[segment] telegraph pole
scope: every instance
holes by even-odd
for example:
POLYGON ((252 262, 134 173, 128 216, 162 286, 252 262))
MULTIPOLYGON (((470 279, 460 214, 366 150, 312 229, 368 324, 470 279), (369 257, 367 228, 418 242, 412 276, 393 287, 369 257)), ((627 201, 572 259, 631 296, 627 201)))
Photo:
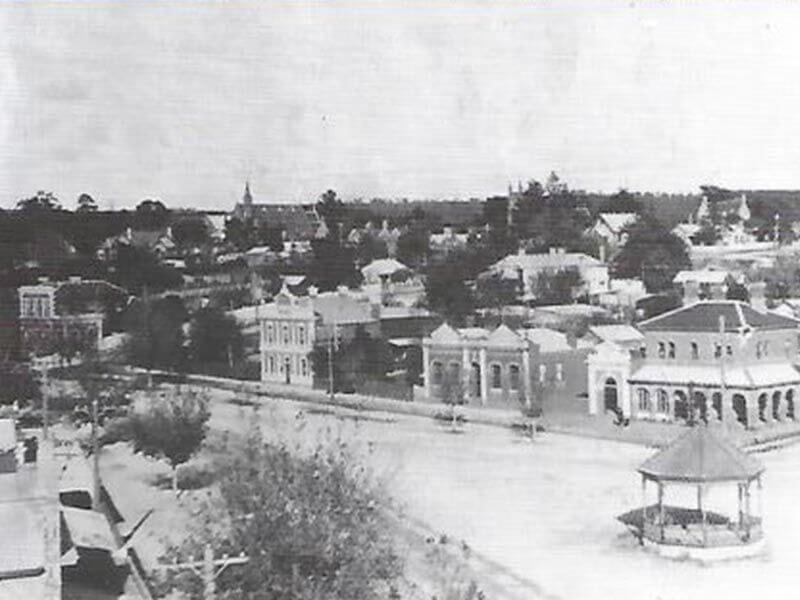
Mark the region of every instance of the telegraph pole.
POLYGON ((329 388, 329 397, 332 403, 335 397, 334 384, 334 362, 333 360, 334 344, 337 333, 336 323, 334 322, 331 336, 329 337, 328 352, 328 366, 329 388))
POLYGON ((99 463, 99 447, 97 431, 98 425, 98 400, 96 394, 93 394, 92 403, 92 428, 91 432, 92 442, 92 464, 93 486, 93 504, 92 508, 97 512, 100 508, 100 501, 101 489, 99 463))

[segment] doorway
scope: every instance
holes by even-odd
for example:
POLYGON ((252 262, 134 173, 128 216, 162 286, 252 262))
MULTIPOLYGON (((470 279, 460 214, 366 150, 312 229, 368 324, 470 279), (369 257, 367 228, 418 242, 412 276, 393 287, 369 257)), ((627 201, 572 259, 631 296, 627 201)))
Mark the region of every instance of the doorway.
POLYGON ((610 377, 605 380, 603 395, 604 393, 604 407, 605 411, 610 411, 617 413, 619 409, 618 404, 618 396, 617 381, 612 377, 610 377))

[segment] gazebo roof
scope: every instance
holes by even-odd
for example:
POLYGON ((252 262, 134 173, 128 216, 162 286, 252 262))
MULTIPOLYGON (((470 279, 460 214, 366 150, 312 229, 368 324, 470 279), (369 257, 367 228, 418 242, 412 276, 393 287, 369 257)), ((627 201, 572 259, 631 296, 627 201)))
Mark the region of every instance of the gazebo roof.
POLYGON ((647 460, 637 470, 646 477, 657 480, 689 482, 694 483, 736 481, 749 481, 764 471, 763 464, 740 450, 731 442, 712 429, 705 426, 696 426, 677 438, 668 446, 647 460))

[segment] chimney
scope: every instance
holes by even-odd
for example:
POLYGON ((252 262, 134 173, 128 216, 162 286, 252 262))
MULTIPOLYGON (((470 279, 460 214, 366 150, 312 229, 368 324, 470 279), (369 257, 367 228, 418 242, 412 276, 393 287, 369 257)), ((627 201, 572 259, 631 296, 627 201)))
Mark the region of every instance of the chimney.
POLYGON ((337 293, 341 296, 345 296, 348 294, 348 290, 347 286, 343 285, 339 285, 338 287, 337 285, 337 293))
POLYGON ((765 291, 766 287, 766 282, 760 281, 751 283, 748 286, 748 290, 750 298, 750 304, 752 308, 760 312, 766 312, 767 308, 766 303, 765 291))
POLYGON ((689 305, 695 303, 699 301, 699 286, 698 282, 689 280, 683 283, 683 305, 689 305))
POLYGON ((313 298, 317 297, 318 293, 318 289, 317 287, 312 285, 313 286, 309 286, 308 291, 308 296, 313 298))
POLYGON ((388 219, 383 219, 382 224, 382 230, 384 231, 388 231, 389 227, 389 223, 388 219))

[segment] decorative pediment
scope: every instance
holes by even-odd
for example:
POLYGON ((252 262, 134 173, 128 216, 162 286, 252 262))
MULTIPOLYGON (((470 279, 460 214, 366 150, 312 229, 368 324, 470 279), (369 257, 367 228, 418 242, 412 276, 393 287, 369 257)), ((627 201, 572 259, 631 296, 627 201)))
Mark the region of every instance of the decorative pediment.
POLYGON ((445 322, 442 325, 432 332, 430 337, 432 341, 436 343, 453 344, 457 344, 461 342, 461 338, 458 332, 445 322))
POLYGON ((493 331, 489 336, 487 340, 487 345, 506 347, 521 347, 525 345, 524 340, 516 333, 503 323, 493 331))

